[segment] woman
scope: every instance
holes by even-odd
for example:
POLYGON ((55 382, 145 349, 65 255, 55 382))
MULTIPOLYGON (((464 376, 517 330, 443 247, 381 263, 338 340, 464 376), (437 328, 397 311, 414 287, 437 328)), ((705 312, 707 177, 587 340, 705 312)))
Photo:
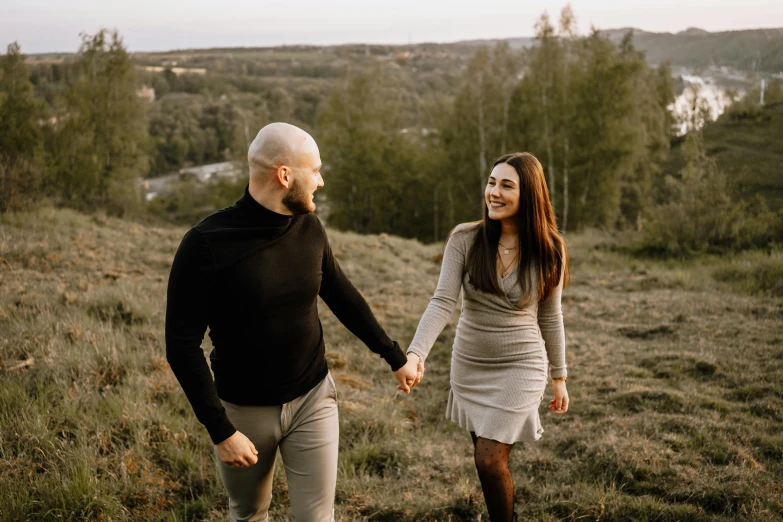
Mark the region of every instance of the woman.
POLYGON ((484 194, 486 208, 483 221, 456 226, 446 244, 438 286, 419 324, 407 353, 417 355, 423 363, 438 336, 452 315, 461 287, 464 291, 462 308, 453 346, 451 373, 451 387, 447 408, 447 417, 469 431, 473 440, 475 461, 491 522, 508 522, 514 520, 514 487, 508 464, 510 450, 516 441, 532 442, 539 439, 543 431, 539 419, 538 409, 546 387, 547 373, 551 374, 554 396, 548 408, 561 415, 568 410, 569 401, 566 386, 565 340, 561 308, 561 293, 570 276, 566 246, 557 228, 541 164, 529 152, 502 155, 494 164, 484 194))

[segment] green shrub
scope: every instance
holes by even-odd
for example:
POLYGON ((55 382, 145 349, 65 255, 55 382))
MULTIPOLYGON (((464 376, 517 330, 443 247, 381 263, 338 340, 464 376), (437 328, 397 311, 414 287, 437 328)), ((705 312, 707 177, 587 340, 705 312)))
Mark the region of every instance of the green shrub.
POLYGON ((147 204, 147 210, 152 214, 173 223, 193 225, 216 210, 229 206, 242 197, 243 189, 247 182, 244 177, 236 181, 225 179, 219 179, 202 184, 192 179, 181 180, 176 183, 174 189, 159 195, 147 204))

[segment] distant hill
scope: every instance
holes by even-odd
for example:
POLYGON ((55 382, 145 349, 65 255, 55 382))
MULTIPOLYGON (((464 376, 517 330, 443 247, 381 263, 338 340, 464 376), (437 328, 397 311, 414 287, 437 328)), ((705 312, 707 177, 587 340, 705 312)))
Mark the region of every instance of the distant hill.
MULTIPOLYGON (((675 66, 699 68, 714 66, 724 66, 740 70, 773 73, 783 73, 783 28, 759 29, 719 32, 710 32, 697 28, 691 28, 675 34, 649 32, 634 28, 619 28, 600 31, 618 43, 629 31, 633 33, 634 45, 640 50, 645 52, 649 63, 657 64, 668 60, 675 66)), ((493 45, 503 40, 515 49, 526 48, 536 44, 533 36, 499 39, 467 40, 450 43, 420 43, 405 45, 358 44, 330 46, 289 46, 246 48, 187 49, 162 52, 138 52, 133 54, 139 62, 152 62, 169 57, 181 58, 186 57, 195 62, 200 58, 221 56, 244 57, 253 56, 257 59, 274 60, 281 57, 288 60, 304 56, 317 57, 315 61, 323 63, 334 57, 351 58, 366 55, 382 55, 410 52, 416 54, 429 53, 438 55, 438 61, 448 56, 460 60, 480 46, 493 45)), ((34 61, 59 61, 71 57, 72 53, 43 53, 29 56, 34 61)))
MULTIPOLYGON (((645 52, 648 62, 652 64, 658 64, 668 60, 675 66, 702 68, 713 66, 724 66, 744 71, 779 73, 783 71, 783 28, 743 30, 739 31, 711 32, 693 27, 678 33, 653 33, 634 28, 622 28, 602 30, 601 32, 615 42, 620 42, 627 32, 632 32, 634 44, 637 49, 645 52)), ((524 48, 535 45, 535 39, 530 37, 522 37, 499 40, 476 40, 462 41, 455 43, 464 46, 493 45, 499 41, 507 41, 512 48, 524 48)))
POLYGON ((519 37, 517 38, 498 39, 476 40, 468 40, 456 42, 454 45, 474 46, 489 45, 494 45, 497 43, 502 41, 507 42, 512 49, 518 49, 530 47, 535 45, 535 37, 519 37))
POLYGON ((668 60, 675 66, 695 67, 726 66, 745 71, 753 71, 777 73, 783 71, 783 28, 717 32, 712 33, 698 28, 691 28, 675 34, 669 33, 654 33, 632 28, 624 28, 601 31, 613 40, 619 42, 628 31, 633 31, 634 46, 646 53, 648 62, 655 64, 668 60))

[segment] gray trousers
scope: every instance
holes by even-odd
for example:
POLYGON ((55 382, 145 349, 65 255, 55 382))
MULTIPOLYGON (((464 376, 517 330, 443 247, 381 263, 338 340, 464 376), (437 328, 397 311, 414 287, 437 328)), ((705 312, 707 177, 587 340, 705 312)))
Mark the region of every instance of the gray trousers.
POLYGON ((339 430, 336 387, 329 373, 324 380, 304 395, 280 406, 241 406, 223 401, 228 418, 237 429, 251 440, 258 452, 258 462, 252 466, 238 468, 224 464, 215 451, 221 478, 228 492, 231 521, 267 522, 272 493, 272 483, 276 452, 279 447, 286 474, 292 517, 296 522, 333 522, 338 453, 339 430))

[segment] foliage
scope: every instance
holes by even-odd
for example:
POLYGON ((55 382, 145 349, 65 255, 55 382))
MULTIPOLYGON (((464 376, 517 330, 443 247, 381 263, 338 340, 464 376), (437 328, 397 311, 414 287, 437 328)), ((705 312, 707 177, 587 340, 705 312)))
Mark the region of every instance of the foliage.
POLYGON ((246 148, 239 150, 245 140, 239 140, 238 136, 242 129, 240 112, 232 105, 227 103, 201 105, 200 101, 189 98, 179 99, 165 99, 150 108, 150 133, 154 141, 153 163, 151 167, 151 175, 160 175, 174 172, 186 166, 222 162, 246 155, 246 148))
POLYGON ((441 233, 446 232, 458 222, 478 219, 482 214, 484 189, 493 161, 508 149, 517 147, 510 135, 512 107, 511 100, 520 66, 520 60, 506 44, 500 44, 492 50, 479 49, 471 60, 460 81, 460 88, 451 106, 446 109, 438 122, 444 161, 443 173, 449 173, 444 181, 448 204, 456 208, 446 208, 449 217, 453 219, 441 233))
POLYGON ((373 70, 348 77, 342 86, 334 89, 320 111, 316 138, 324 152, 323 158, 328 166, 324 171, 329 223, 336 227, 363 233, 393 231, 399 235, 429 239, 433 237, 433 194, 436 189, 436 177, 432 175, 430 158, 425 155, 429 141, 424 129, 404 128, 405 102, 400 93, 386 87, 395 83, 378 70, 373 70))
MULTIPOLYGON (((727 178, 728 188, 732 198, 752 202, 759 198, 775 213, 783 209, 783 179, 780 175, 780 159, 783 154, 783 101, 774 101, 775 93, 783 84, 772 83, 767 91, 774 99, 763 106, 758 105, 759 92, 749 93, 747 97, 730 108, 714 122, 710 123, 703 128, 704 147, 709 157, 713 158, 727 178)), ((685 164, 683 141, 678 139, 673 143, 666 173, 675 177, 685 164)), ((655 187, 659 195, 666 195, 666 186, 655 187)))
POLYGON ((762 199, 752 207, 741 201, 734 201, 729 194, 725 175, 720 171, 716 162, 705 153, 703 138, 700 133, 690 133, 686 139, 685 150, 687 163, 681 174, 681 180, 670 176, 667 180, 671 196, 670 201, 654 209, 646 229, 643 247, 649 251, 665 255, 682 256, 711 251, 737 250, 756 247, 767 247, 774 241, 783 240, 779 224, 782 216, 769 211, 762 199))
POLYGON ((78 58, 74 66, 75 75, 65 98, 65 112, 60 115, 62 126, 57 135, 55 147, 55 180, 61 196, 65 201, 77 206, 105 204, 109 201, 113 183, 144 176, 147 171, 146 141, 148 137, 146 109, 136 94, 133 65, 118 33, 102 30, 94 35, 83 35, 78 58))
POLYGON ((235 181, 225 178, 211 180, 205 184, 200 184, 191 177, 184 180, 179 180, 168 190, 158 195, 146 205, 146 209, 150 214, 170 223, 194 225, 213 212, 231 205, 241 198, 246 183, 244 179, 235 181))
POLYGON ((24 209, 38 193, 42 183, 42 130, 39 121, 45 114, 43 104, 33 96, 33 89, 29 79, 29 74, 17 43, 13 43, 8 46, 6 55, 0 56, 0 212, 24 209))
MULTIPOLYGON (((561 230, 576 231, 592 227, 642 230, 657 205, 672 203, 678 189, 665 175, 679 181, 684 164, 679 138, 671 138, 673 117, 668 108, 675 96, 670 67, 664 61, 654 69, 639 48, 640 33, 578 32, 575 12, 566 5, 556 25, 545 13, 536 23, 535 46, 519 48, 518 42, 376 46, 352 45, 323 48, 304 46, 262 49, 193 50, 127 55, 118 34, 105 31, 84 38, 78 55, 36 57, 26 74, 21 56, 16 57, 18 77, 29 77, 28 88, 18 90, 13 100, 31 99, 35 110, 14 110, 13 125, 32 131, 35 153, 13 144, 21 160, 0 165, 0 179, 20 188, 3 192, 10 200, 23 191, 39 201, 49 195, 59 204, 82 208, 101 208, 113 214, 136 214, 146 210, 184 224, 216 206, 195 187, 180 186, 150 205, 143 205, 133 179, 166 175, 194 165, 243 159, 256 131, 271 121, 289 121, 315 134, 325 162, 326 198, 318 207, 333 226, 359 232, 387 232, 437 242, 457 223, 476 219, 482 211, 482 193, 491 162, 503 152, 529 150, 541 160, 561 230), (155 88, 154 101, 141 101, 135 90, 141 86, 155 88)), ((753 103, 759 93, 753 92, 722 118, 704 128, 707 155, 717 158, 727 178, 726 195, 749 202, 759 193, 774 212, 783 200, 778 181, 780 81, 767 87, 765 107, 753 103)))

